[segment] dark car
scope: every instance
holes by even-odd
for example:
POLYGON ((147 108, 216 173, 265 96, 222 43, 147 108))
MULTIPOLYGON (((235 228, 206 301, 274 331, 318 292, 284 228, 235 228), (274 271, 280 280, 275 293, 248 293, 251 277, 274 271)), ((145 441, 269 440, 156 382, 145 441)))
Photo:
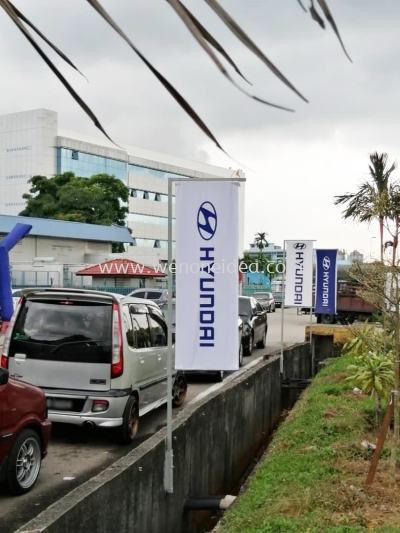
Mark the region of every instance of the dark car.
MULTIPOLYGON (((244 326, 243 322, 239 316, 238 319, 238 328, 239 350, 239 368, 243 365, 244 344, 243 342, 244 330, 244 326)), ((213 376, 217 382, 223 381, 224 375, 224 371, 199 371, 200 373, 209 374, 213 376)), ((171 320, 172 328, 172 339, 175 343, 175 328, 176 324, 175 311, 175 299, 172 299, 172 316, 171 320)), ((168 302, 165 302, 158 305, 165 316, 165 320, 168 321, 168 302)), ((196 371, 185 371, 185 375, 193 373, 199 373, 196 371)))
POLYGON ((281 308, 282 306, 282 292, 276 292, 272 295, 274 296, 275 306, 277 308, 281 308))
POLYGON ((252 354, 254 343, 259 348, 263 349, 266 345, 266 340, 268 328, 268 319, 267 310, 263 309, 259 302, 253 297, 239 296, 239 315, 244 324, 243 338, 244 354, 248 356, 252 354))
POLYGON ((51 423, 47 417, 46 396, 40 388, 10 377, 7 369, 0 367, 0 482, 5 484, 6 488, 11 494, 18 495, 28 492, 34 485, 39 475, 42 459, 46 456, 51 430, 51 423))
POLYGON ((267 312, 275 312, 276 309, 274 295, 270 292, 254 292, 252 296, 258 301, 263 308, 267 310, 267 312))

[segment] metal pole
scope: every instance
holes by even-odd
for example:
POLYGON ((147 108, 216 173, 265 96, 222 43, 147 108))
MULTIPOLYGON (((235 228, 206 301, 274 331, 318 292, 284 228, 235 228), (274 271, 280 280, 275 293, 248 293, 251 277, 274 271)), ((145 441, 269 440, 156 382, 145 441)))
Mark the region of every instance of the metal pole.
POLYGON ((173 493, 173 460, 172 437, 172 413, 173 365, 172 338, 172 274, 171 270, 172 258, 172 181, 170 178, 168 181, 168 298, 167 307, 168 311, 167 324, 167 338, 168 342, 167 365, 167 428, 166 449, 165 462, 164 485, 166 493, 173 493))
POLYGON ((310 343, 311 361, 312 367, 311 372, 311 376, 313 377, 315 373, 314 360, 314 353, 312 339, 312 328, 313 306, 313 292, 314 270, 314 249, 313 251, 312 263, 311 274, 311 297, 310 318, 310 343))
POLYGON ((168 311, 167 324, 168 329, 167 336, 168 344, 167 367, 167 431, 164 478, 164 485, 166 493, 173 493, 173 458, 172 435, 172 400, 173 378, 173 361, 172 338, 172 295, 173 291, 171 266, 172 260, 172 184, 183 181, 206 181, 237 182, 246 182, 245 178, 174 178, 168 178, 168 298, 167 307, 168 311))
POLYGON ((282 378, 283 376, 284 368, 283 364, 284 362, 283 358, 284 342, 284 313, 285 291, 285 281, 286 259, 286 241, 285 239, 283 250, 284 251, 283 256, 285 261, 284 265, 285 267, 282 274, 282 291, 281 324, 281 342, 280 365, 280 372, 282 378))

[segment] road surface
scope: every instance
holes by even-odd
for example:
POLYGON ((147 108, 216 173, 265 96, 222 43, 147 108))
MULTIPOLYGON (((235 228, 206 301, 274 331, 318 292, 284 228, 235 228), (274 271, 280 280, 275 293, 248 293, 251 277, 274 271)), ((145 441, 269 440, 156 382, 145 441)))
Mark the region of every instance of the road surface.
MULTIPOLYGON (((73 426, 53 426, 52 438, 48 456, 44 461, 39 479, 31 492, 21 497, 11 498, 0 492, 0 533, 14 533, 17 529, 36 516, 52 503, 107 467, 136 447, 166 425, 166 408, 163 407, 141 418, 138 436, 130 446, 120 446, 115 443, 113 434, 103 430, 86 430, 73 426)), ((295 309, 284 309, 284 344, 289 345, 304 341, 305 327, 310 321, 309 315, 298 316, 295 309)), ((270 353, 280 348, 281 330, 281 310, 277 308, 276 312, 268 315, 269 324, 266 350, 254 349, 252 357, 244 357, 244 366, 266 354, 270 353)), ((190 378, 187 399, 181 410, 199 394, 214 384, 204 376, 190 378)))

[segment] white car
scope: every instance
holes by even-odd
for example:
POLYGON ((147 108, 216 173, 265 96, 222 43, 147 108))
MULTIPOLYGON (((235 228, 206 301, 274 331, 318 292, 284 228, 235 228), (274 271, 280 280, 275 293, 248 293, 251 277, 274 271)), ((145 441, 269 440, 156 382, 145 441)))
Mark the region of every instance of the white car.
POLYGON ((13 298, 14 312, 19 301, 21 294, 21 289, 12 289, 12 296, 13 298))

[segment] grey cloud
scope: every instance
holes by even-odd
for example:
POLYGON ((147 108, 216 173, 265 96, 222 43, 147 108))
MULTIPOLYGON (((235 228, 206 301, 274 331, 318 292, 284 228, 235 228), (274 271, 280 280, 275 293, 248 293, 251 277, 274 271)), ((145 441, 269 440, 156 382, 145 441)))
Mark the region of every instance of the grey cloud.
MULTIPOLYGON (((238 42, 203 2, 187 2, 188 6, 220 41, 254 85, 250 87, 238 80, 243 88, 273 102, 295 108, 296 113, 288 114, 249 100, 225 80, 190 35, 165 1, 148 1, 104 0, 103 4, 136 44, 189 101, 219 138, 246 131, 263 131, 278 137, 308 139, 315 137, 330 139, 338 127, 386 128, 399 111, 400 103, 396 95, 399 79, 396 47, 400 6, 391 0, 363 0, 363 5, 338 0, 329 2, 346 46, 355 63, 349 64, 330 26, 324 32, 298 6, 296 0, 279 1, 231 0, 222 3, 281 70, 311 102, 305 104, 272 75, 265 66, 238 42)), ((84 0, 72 0, 56 3, 52 0, 15 0, 18 7, 84 71, 90 81, 89 85, 60 61, 56 62, 115 137, 131 143, 192 157, 206 139, 127 46, 84 0)), ((31 107, 50 107, 60 111, 63 125, 71 129, 94 131, 88 120, 6 17, 0 11, 0 57, 2 72, 10 72, 5 99, 0 105, 1 113, 31 107)))

